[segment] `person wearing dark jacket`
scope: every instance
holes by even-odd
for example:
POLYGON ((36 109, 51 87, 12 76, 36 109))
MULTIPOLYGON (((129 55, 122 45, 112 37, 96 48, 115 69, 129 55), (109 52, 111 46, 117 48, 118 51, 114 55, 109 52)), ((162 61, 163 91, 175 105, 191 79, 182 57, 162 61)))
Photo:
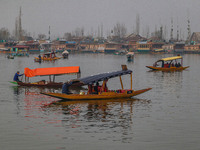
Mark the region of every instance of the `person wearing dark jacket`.
POLYGON ((68 94, 72 94, 69 90, 69 88, 72 84, 72 82, 67 82, 63 84, 62 89, 62 93, 68 94))
POLYGON ((21 76, 25 74, 19 74, 20 72, 18 70, 13 79, 13 80, 18 82, 22 82, 19 80, 20 75, 21 76))

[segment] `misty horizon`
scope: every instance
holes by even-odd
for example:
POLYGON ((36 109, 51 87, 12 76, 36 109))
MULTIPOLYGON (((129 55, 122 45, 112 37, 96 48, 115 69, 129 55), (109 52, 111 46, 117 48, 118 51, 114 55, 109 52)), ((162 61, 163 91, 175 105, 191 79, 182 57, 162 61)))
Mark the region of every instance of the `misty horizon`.
POLYGON ((187 35, 188 19, 190 20, 191 32, 196 32, 200 31, 198 16, 199 12, 200 1, 196 0, 189 1, 185 0, 171 0, 167 1, 163 0, 139 0, 100 0, 102 1, 94 0, 85 0, 83 1, 79 0, 73 1, 75 0, 37 0, 33 1, 25 0, 20 0, 16 1, 12 0, 0 0, 0 17, 1 21, 0 28, 6 27, 12 34, 15 28, 15 21, 19 14, 20 6, 22 9, 22 29, 30 33, 34 37, 36 38, 38 34, 44 34, 48 37, 49 25, 51 28, 51 38, 63 37, 65 33, 74 31, 78 28, 84 28, 84 35, 97 35, 99 28, 103 26, 103 36, 105 37, 109 35, 111 31, 117 23, 124 24, 127 29, 127 35, 136 32, 136 16, 139 15, 140 21, 140 35, 144 36, 149 28, 150 33, 154 32, 157 28, 158 31, 161 26, 166 30, 168 39, 169 37, 172 23, 171 20, 173 20, 174 37, 175 39, 177 30, 179 30, 181 38, 186 39, 187 35))

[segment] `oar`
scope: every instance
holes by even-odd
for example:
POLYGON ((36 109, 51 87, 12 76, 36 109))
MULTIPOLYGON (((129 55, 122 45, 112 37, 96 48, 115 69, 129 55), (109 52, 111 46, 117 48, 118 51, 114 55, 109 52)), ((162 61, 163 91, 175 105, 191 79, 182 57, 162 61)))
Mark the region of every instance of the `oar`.
POLYGON ((19 84, 15 81, 9 81, 10 83, 18 85, 19 84))

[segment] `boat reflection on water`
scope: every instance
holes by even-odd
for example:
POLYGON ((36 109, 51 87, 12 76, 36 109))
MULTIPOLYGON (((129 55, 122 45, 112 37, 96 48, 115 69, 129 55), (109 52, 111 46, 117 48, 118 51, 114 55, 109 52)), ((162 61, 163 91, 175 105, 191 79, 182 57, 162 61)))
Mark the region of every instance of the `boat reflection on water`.
MULTIPOLYGON (((40 94, 41 90, 56 90, 54 89, 26 88, 24 87, 15 87, 15 92, 18 91, 17 99, 17 105, 18 113, 22 116, 24 116, 25 120, 29 123, 39 124, 46 127, 50 126, 57 127, 65 129, 64 138, 69 138, 68 135, 74 132, 84 133, 91 134, 91 136, 96 136, 100 140, 108 140, 112 135, 112 139, 117 141, 121 141, 125 143, 132 141, 133 136, 134 132, 133 125, 135 124, 134 119, 137 121, 137 118, 141 115, 139 110, 143 109, 147 110, 147 113, 151 110, 151 100, 137 99, 138 98, 118 99, 96 100, 73 101, 59 100, 59 99, 40 94)), ((27 130, 30 127, 27 125, 27 130)))
MULTIPOLYGON (((150 110, 151 100, 146 100, 133 98, 129 98, 127 99, 117 99, 101 100, 97 100, 75 101, 69 101, 63 100, 51 103, 42 107, 43 111, 50 112, 55 111, 57 115, 59 111, 61 113, 63 114, 62 125, 66 127, 67 129, 72 128, 79 128, 81 131, 83 127, 84 129, 83 133, 84 132, 90 133, 103 132, 112 129, 115 133, 119 132, 119 130, 123 129, 127 130, 131 128, 132 128, 134 115, 134 111, 137 111, 137 106, 138 107, 146 107, 150 110)), ((124 131, 127 132, 129 131, 124 131)))

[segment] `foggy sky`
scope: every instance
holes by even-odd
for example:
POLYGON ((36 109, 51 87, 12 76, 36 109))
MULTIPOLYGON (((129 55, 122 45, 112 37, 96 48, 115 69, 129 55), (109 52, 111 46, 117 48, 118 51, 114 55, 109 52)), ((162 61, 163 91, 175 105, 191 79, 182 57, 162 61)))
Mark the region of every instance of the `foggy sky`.
POLYGON ((78 27, 80 28, 84 28, 86 34, 97 31, 99 26, 103 25, 104 35, 106 36, 114 26, 118 22, 124 24, 127 28, 129 33, 133 32, 134 28, 136 28, 136 15, 138 14, 140 17, 140 34, 144 33, 148 25, 150 28, 150 32, 154 32, 156 27, 158 28, 162 25, 167 27, 169 37, 171 25, 171 20, 173 17, 174 25, 174 37, 176 33, 177 24, 181 30, 181 32, 185 34, 185 38, 187 35, 187 22, 188 18, 190 19, 192 32, 200 32, 200 0, 0 0, 0 28, 5 27, 13 32, 15 27, 15 20, 19 13, 20 5, 22 8, 22 28, 36 37, 38 33, 42 33, 48 35, 49 25, 51 28, 51 37, 63 36, 65 32, 70 32, 74 30, 78 27))

